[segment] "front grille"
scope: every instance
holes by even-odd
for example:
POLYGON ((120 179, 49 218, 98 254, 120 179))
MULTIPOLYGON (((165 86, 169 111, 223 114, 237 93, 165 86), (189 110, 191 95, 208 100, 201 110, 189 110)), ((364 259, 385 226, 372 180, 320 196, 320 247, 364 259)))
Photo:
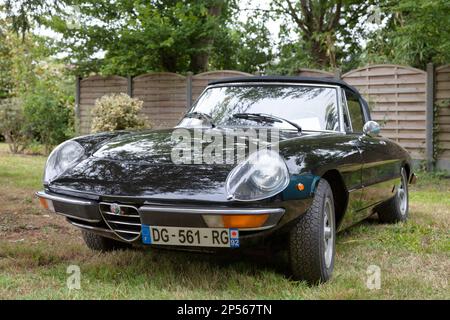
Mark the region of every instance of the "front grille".
POLYGON ((141 222, 139 214, 136 207, 125 205, 113 203, 100 203, 100 211, 106 223, 113 232, 122 239, 128 241, 132 241, 136 240, 140 237, 141 229, 141 222))

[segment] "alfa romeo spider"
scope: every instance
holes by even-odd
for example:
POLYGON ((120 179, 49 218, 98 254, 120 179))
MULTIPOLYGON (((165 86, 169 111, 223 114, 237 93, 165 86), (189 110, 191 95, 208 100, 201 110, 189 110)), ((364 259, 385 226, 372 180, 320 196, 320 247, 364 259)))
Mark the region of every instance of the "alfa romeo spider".
POLYGON ((393 223, 408 219, 408 185, 415 182, 411 159, 407 151, 398 144, 380 135, 380 125, 371 120, 368 104, 356 89, 341 80, 320 78, 263 76, 221 79, 210 83, 176 127, 168 129, 108 132, 77 137, 63 143, 54 149, 48 158, 44 174, 43 190, 36 193, 43 207, 63 216, 74 226, 80 228, 87 246, 94 250, 106 251, 138 244, 150 247, 197 250, 235 250, 240 247, 270 244, 281 250, 287 250, 292 278, 312 283, 325 282, 331 277, 334 265, 337 233, 375 214, 382 222, 393 223))

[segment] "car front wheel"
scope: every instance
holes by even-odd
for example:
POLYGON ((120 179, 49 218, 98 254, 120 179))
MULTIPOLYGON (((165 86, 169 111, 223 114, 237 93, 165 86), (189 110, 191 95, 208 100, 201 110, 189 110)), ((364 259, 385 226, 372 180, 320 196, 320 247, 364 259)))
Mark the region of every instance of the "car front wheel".
POLYGON ((289 258, 292 275, 295 280, 304 280, 311 284, 325 282, 331 278, 334 265, 335 251, 335 213, 333 195, 330 185, 326 180, 321 179, 318 184, 311 207, 297 222, 290 231, 289 238, 289 258))

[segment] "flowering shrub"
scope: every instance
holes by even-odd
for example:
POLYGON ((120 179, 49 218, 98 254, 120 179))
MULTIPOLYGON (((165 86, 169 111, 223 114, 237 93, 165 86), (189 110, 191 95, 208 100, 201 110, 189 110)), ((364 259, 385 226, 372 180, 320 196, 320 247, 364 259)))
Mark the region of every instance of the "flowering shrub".
POLYGON ((149 128, 150 126, 147 120, 140 113, 144 102, 130 97, 127 94, 121 93, 119 94, 114 94, 106 95, 96 100, 95 106, 92 111, 93 118, 92 120, 91 131, 94 132, 110 131, 132 129, 136 129, 149 128))

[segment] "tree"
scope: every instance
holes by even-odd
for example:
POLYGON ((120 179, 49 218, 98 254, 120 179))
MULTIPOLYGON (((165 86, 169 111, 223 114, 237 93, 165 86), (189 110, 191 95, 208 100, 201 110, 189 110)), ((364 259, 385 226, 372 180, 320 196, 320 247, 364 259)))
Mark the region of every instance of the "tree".
POLYGON ((45 17, 63 11, 63 0, 5 0, 0 5, 0 13, 3 12, 7 14, 10 21, 11 30, 25 37, 26 33, 32 29, 35 23, 41 24, 45 19, 45 17))
MULTIPOLYGON (((17 97, 32 90, 36 83, 47 77, 51 77, 51 69, 56 66, 51 58, 48 58, 50 52, 47 47, 46 39, 30 34, 26 34, 23 38, 5 28, 5 32, 0 29, 0 72, 0 98, 17 97)), ((58 74, 58 81, 54 83, 58 86, 61 82, 60 74, 58 74)))
POLYGON ((217 39, 217 50, 212 53, 211 59, 214 66, 219 69, 238 70, 249 73, 260 72, 264 72, 271 64, 274 58, 274 44, 269 30, 266 25, 269 16, 260 16, 256 15, 249 16, 245 22, 237 22, 230 31, 230 34, 226 34, 224 39, 217 39))
POLYGON ((273 0, 273 8, 278 15, 287 18, 282 27, 282 31, 285 35, 293 31, 299 36, 299 41, 293 41, 289 36, 287 42, 281 43, 281 51, 293 51, 296 57, 308 62, 309 67, 327 68, 331 67, 334 68, 344 61, 346 54, 359 47, 355 33, 361 32, 359 24, 370 8, 377 1, 373 0, 366 1, 346 0, 302 0, 298 1, 286 0, 273 0), (294 24, 294 31, 289 25, 294 24), (303 58, 298 56, 302 52, 303 58))
POLYGON ((3 99, 0 121, 0 128, 6 140, 10 146, 12 152, 21 152, 26 144, 31 138, 46 145, 48 151, 50 147, 63 141, 73 135, 73 90, 74 82, 72 77, 67 77, 65 73, 65 66, 59 63, 49 56, 50 54, 44 39, 28 33, 23 37, 12 32, 4 32, 1 44, 2 49, 2 56, 0 62, 0 67, 7 70, 6 76, 0 78, 5 80, 9 87, 5 94, 6 99, 3 99))
POLYGON ((218 40, 230 38, 228 25, 234 5, 233 0, 184 0, 180 1, 170 0, 137 1, 119 0, 114 2, 93 0, 73 0, 70 7, 78 13, 76 21, 71 21, 70 14, 61 14, 50 17, 45 24, 61 34, 63 40, 59 43, 61 51, 68 52, 70 60, 78 66, 77 73, 100 72, 106 74, 134 75, 152 71, 161 71, 182 72, 191 71, 196 73, 208 70, 210 66, 210 57, 217 52, 218 40), (104 58, 98 56, 98 52, 104 52, 104 58))
POLYGON ((439 64, 450 63, 450 2, 445 0, 396 0, 394 1, 387 1, 380 7, 383 15, 387 17, 387 21, 385 27, 372 33, 370 36, 363 58, 366 63, 382 63, 386 62, 410 65, 420 68, 425 69, 427 63, 432 62, 439 64))
POLYGON ((11 96, 12 91, 13 87, 12 74, 12 54, 10 44, 8 37, 7 31, 1 27, 2 22, 0 19, 0 101, 11 96))
POLYGON ((6 99, 0 100, 0 133, 4 136, 5 140, 9 147, 11 153, 15 153, 14 154, 22 152, 29 142, 29 138, 30 138, 23 125, 25 118, 23 112, 22 105, 20 100, 16 98, 8 98, 6 99))

